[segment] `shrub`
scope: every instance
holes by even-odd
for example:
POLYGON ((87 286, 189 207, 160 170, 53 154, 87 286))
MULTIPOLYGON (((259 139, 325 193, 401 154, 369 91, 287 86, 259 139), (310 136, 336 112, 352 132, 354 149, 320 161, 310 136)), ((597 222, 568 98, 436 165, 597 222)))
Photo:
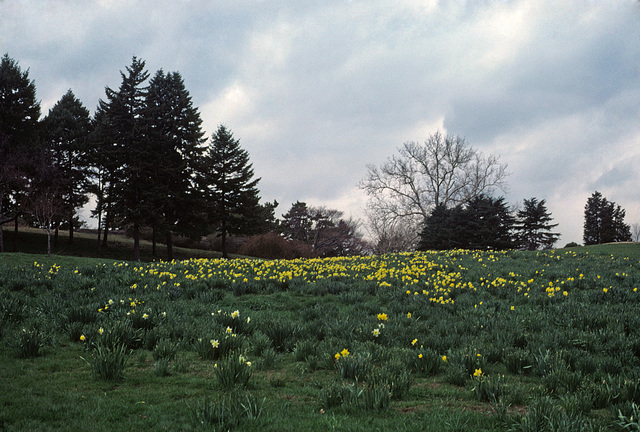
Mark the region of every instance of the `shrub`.
POLYGON ((259 258, 272 259, 282 259, 311 258, 313 254, 309 245, 296 241, 290 241, 275 233, 272 232, 264 234, 248 237, 239 250, 240 254, 259 258))

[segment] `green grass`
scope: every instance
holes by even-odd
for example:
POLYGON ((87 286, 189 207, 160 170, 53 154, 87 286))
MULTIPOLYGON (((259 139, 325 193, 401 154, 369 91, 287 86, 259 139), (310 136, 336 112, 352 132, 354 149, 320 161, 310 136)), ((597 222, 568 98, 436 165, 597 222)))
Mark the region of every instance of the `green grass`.
MULTIPOLYGON (((73 245, 68 243, 68 231, 59 231, 58 241, 54 243, 52 238, 52 255, 61 256, 94 257, 120 261, 133 259, 133 240, 121 234, 109 233, 109 242, 107 247, 101 246, 98 252, 97 234, 92 232, 75 232, 73 245)), ((10 252, 18 252, 30 254, 47 255, 47 237, 44 230, 32 228, 20 227, 16 241, 13 229, 4 228, 3 232, 5 251, 10 252)), ((219 252, 200 249, 192 249, 175 246, 173 247, 174 259, 180 260, 194 257, 203 258, 216 258, 222 256, 219 252)), ((152 242, 141 239, 141 261, 152 261, 168 258, 165 244, 158 243, 156 249, 156 256, 152 252, 152 242)))
POLYGON ((215 430, 198 427, 192 417, 207 404, 217 408, 230 400, 237 411, 230 429, 246 431, 327 430, 362 431, 522 430, 537 415, 556 423, 556 430, 616 430, 617 411, 631 413, 631 403, 640 403, 640 293, 638 245, 629 244, 542 252, 404 254, 346 259, 281 261, 221 260, 166 263, 135 263, 61 255, 48 260, 40 255, 6 253, 0 259, 0 430, 78 431, 215 430), (216 375, 217 360, 202 360, 193 345, 232 337, 241 342, 239 353, 252 363, 253 373, 247 384, 230 390, 221 385, 216 375), (93 346, 104 342, 109 334, 113 341, 126 342, 130 349, 122 380, 104 381, 92 375, 93 346), (404 375, 412 380, 401 398, 392 397, 388 410, 365 410, 362 395, 376 383, 399 383, 404 375), (346 348, 368 371, 357 380, 340 378, 334 355, 346 348), (169 362, 168 375, 158 373, 152 351, 158 340, 177 346, 177 357, 169 362), (44 346, 36 357, 19 358, 15 343, 31 331, 44 336, 44 346), (448 357, 434 374, 413 368, 420 354, 448 357), (251 421, 238 405, 246 399, 265 404, 258 418, 251 421), (323 400, 332 388, 343 393, 341 402, 324 408, 323 400), (491 393, 500 394, 505 414, 488 400, 491 393), (471 378, 470 373, 482 368, 482 378, 471 378), (233 326, 236 337, 225 331, 233 326), (83 334, 83 342, 71 327, 83 334))

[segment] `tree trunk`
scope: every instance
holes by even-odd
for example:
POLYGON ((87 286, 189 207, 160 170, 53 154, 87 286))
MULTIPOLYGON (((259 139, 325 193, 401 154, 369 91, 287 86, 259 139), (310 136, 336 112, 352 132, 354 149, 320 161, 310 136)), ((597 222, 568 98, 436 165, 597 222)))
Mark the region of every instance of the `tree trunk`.
POLYGON ((69 214, 69 235, 68 244, 73 244, 74 236, 74 214, 73 209, 72 209, 69 214))
POLYGON ((3 207, 2 205, 4 194, 0 189, 0 253, 4 253, 4 247, 3 228, 2 213, 3 207))
POLYGON ((227 258, 226 245, 226 230, 224 226, 223 225, 221 232, 221 240, 222 256, 223 258, 227 258))
POLYGON ((14 227, 13 246, 13 252, 17 252, 18 234, 18 218, 17 213, 14 220, 14 227))
POLYGON ((134 261, 140 261, 140 231, 139 226, 137 222, 134 222, 133 227, 134 252, 134 261))
POLYGON ((111 222, 111 217, 112 219, 111 213, 109 209, 109 207, 106 208, 104 219, 105 220, 104 227, 103 240, 102 244, 105 248, 109 245, 107 245, 109 229, 111 222))
POLYGON ((155 224, 152 228, 152 255, 155 257, 157 255, 157 251, 156 249, 157 245, 156 236, 156 231, 155 224))
POLYGON ((51 255, 51 227, 50 225, 46 228, 47 236, 47 256, 50 257, 51 255))
POLYGON ((102 215, 102 211, 100 205, 99 206, 98 215, 97 236, 97 251, 98 257, 100 257, 101 247, 101 231, 102 215))
POLYGON ((173 249, 172 236, 172 232, 168 231, 166 235, 166 243, 168 259, 169 261, 173 260, 173 249))

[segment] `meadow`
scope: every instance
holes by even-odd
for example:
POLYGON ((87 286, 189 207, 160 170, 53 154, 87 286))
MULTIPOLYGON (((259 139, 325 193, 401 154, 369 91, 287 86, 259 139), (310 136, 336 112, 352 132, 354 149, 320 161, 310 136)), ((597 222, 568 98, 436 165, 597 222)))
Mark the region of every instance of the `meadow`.
POLYGON ((593 431, 640 430, 640 270, 640 245, 632 244, 533 252, 498 252, 464 251, 404 253, 379 256, 300 260, 204 259, 146 263, 6 253, 0 256, 0 430, 77 431, 185 430, 298 431, 338 430, 347 431, 593 431))

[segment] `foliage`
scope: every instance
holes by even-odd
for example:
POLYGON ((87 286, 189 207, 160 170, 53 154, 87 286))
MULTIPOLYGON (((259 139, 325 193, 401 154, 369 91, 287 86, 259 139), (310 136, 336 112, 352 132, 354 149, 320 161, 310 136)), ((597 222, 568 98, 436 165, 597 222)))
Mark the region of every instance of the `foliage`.
POLYGON ((515 244, 513 229, 515 220, 507 207, 503 198, 493 198, 481 195, 470 199, 464 207, 447 208, 442 204, 435 207, 426 221, 420 236, 419 250, 444 250, 457 248, 472 249, 489 249, 500 250, 510 248, 515 244))
POLYGON ((121 381, 124 377, 124 371, 129 352, 124 344, 111 345, 105 344, 99 342, 96 346, 92 354, 92 360, 88 362, 91 368, 94 378, 101 380, 112 381, 121 381))
POLYGON ((218 384, 224 389, 231 389, 237 386, 246 387, 253 374, 252 363, 241 354, 234 353, 225 359, 221 360, 215 364, 215 374, 218 384))
POLYGON ((36 97, 36 90, 34 82, 29 79, 28 71, 23 71, 15 60, 5 54, 0 61, 0 120, 0 177, 0 252, 5 252, 2 231, 2 225, 16 219, 21 211, 18 197, 24 193, 29 183, 30 171, 30 163, 37 160, 40 154, 37 150, 38 122, 40 115, 40 104, 36 97))
POLYGON ((601 193, 597 191, 592 194, 587 201, 585 208, 584 234, 583 237, 585 245, 625 241, 631 240, 631 233, 629 225, 624 223, 625 211, 619 206, 603 197, 601 193))
POLYGON ((254 179, 254 174, 252 166, 249 162, 249 153, 240 147, 239 140, 234 138, 232 132, 221 124, 211 138, 211 141, 205 153, 202 165, 202 187, 206 199, 209 222, 216 230, 222 239, 222 249, 223 257, 227 257, 226 242, 227 235, 231 233, 250 233, 250 229, 252 220, 251 216, 256 213, 259 207, 259 198, 257 186, 260 179, 254 179))
POLYGON ((552 219, 546 207, 545 200, 538 201, 537 198, 532 198, 523 200, 523 208, 517 211, 517 221, 516 228, 517 242, 520 248, 527 250, 547 249, 552 247, 558 239, 559 234, 550 231, 559 224, 551 224, 552 219))

